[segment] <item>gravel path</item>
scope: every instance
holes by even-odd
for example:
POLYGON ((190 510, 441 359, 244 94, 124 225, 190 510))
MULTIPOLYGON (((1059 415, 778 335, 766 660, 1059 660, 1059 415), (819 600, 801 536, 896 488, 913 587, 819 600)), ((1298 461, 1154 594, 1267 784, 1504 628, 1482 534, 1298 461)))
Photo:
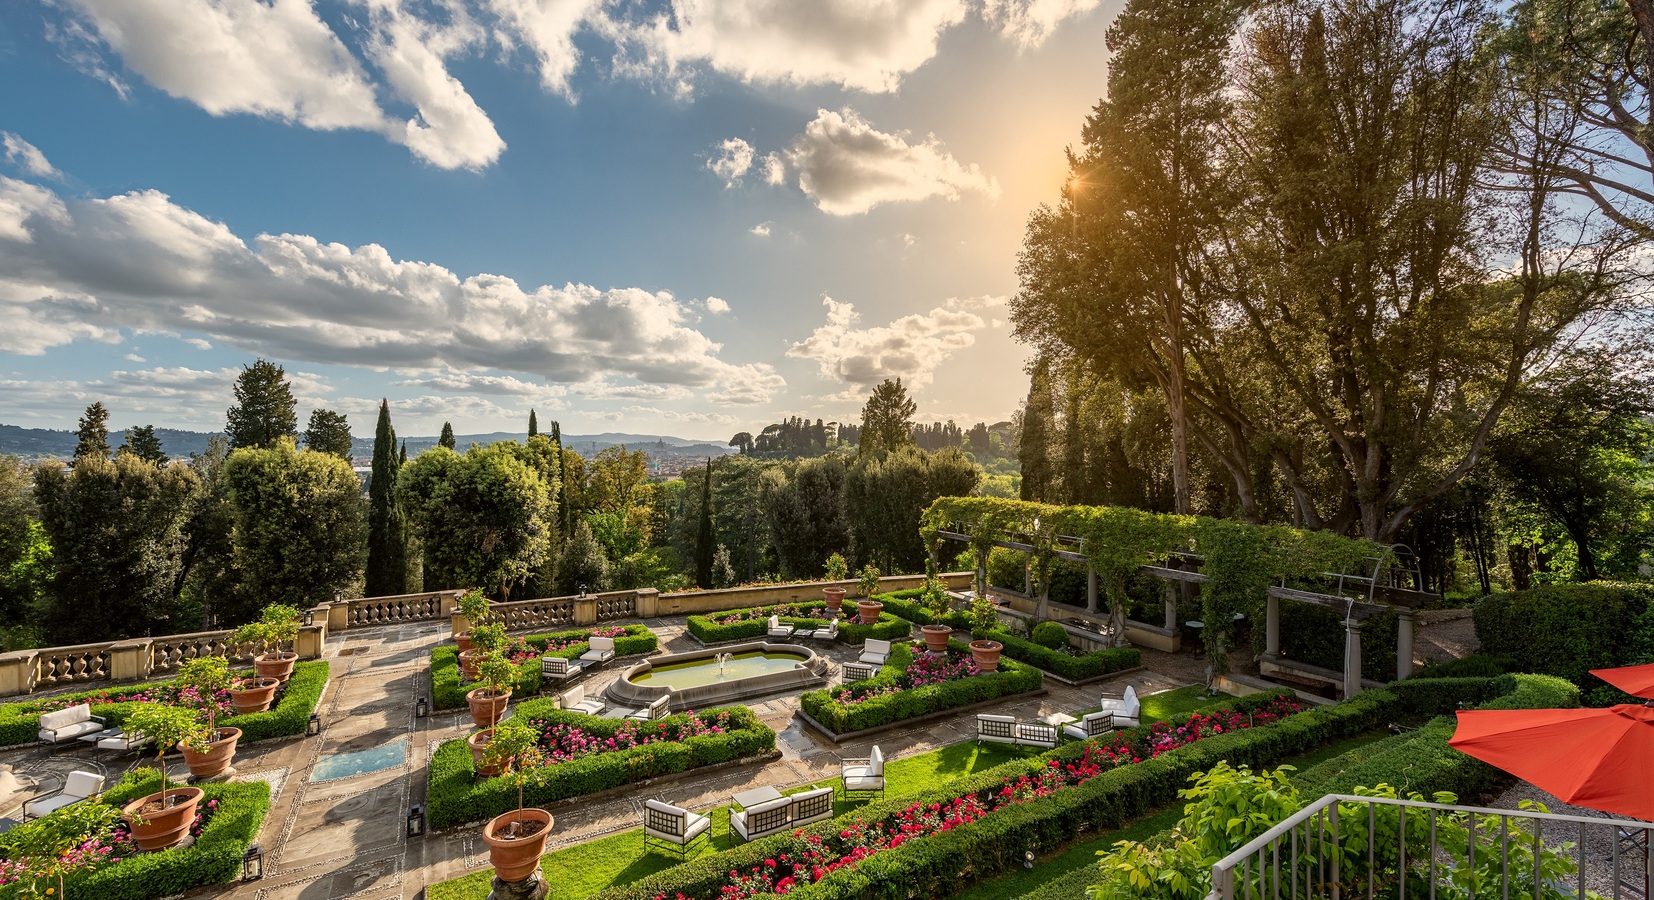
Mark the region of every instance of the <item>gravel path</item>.
MULTIPOLYGON (((1577 858, 1582 849, 1587 889, 1607 897, 1647 897, 1646 855, 1640 851, 1630 852, 1621 847, 1620 869, 1625 885, 1619 894, 1614 893, 1614 848, 1618 839, 1616 826, 1587 826, 1582 848, 1568 850, 1568 855, 1577 858)), ((1609 814, 1564 803, 1552 795, 1526 782, 1520 781, 1487 804, 1492 808, 1517 810, 1522 801, 1538 801, 1551 813, 1610 820, 1609 814)), ((1543 829, 1547 847, 1581 843, 1577 826, 1552 824, 1543 829)), ((1578 882, 1570 882, 1567 889, 1571 892, 1578 882)))

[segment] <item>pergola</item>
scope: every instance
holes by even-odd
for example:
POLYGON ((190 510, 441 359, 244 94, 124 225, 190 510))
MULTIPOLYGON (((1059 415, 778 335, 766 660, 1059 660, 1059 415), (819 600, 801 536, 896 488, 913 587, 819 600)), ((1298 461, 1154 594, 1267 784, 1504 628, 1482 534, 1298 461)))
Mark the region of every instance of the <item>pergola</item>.
MULTIPOLYGON (((1438 595, 1417 589, 1422 580, 1412 553, 1406 546, 1397 544, 1380 556, 1366 558, 1360 572, 1322 573, 1313 585, 1272 584, 1268 589, 1266 609, 1266 647, 1258 661, 1263 674, 1285 674, 1341 685, 1345 698, 1361 691, 1361 634, 1363 623, 1388 609, 1398 613, 1396 678, 1405 678, 1411 675, 1414 613, 1419 606, 1438 595), (1282 599, 1328 607, 1342 614, 1345 633, 1345 655, 1341 674, 1282 656, 1280 641, 1280 603, 1282 599)), ((1200 571, 1204 558, 1194 553, 1171 550, 1164 553, 1164 565, 1143 565, 1139 571, 1167 582, 1164 631, 1177 633, 1175 584, 1202 585, 1211 579, 1200 571)), ((1055 558, 1087 566, 1087 612, 1098 613, 1098 573, 1085 554, 1083 538, 1058 534, 1051 555, 1055 558)), ((1005 538, 992 540, 992 545, 1033 555, 1037 548, 1025 533, 1012 533, 1005 538)), ((972 544, 973 538, 956 523, 937 531, 935 537, 972 544)), ((1049 600, 1047 588, 1038 597, 1042 612, 1049 600)), ((978 581, 985 584, 984 561, 978 561, 978 581)))

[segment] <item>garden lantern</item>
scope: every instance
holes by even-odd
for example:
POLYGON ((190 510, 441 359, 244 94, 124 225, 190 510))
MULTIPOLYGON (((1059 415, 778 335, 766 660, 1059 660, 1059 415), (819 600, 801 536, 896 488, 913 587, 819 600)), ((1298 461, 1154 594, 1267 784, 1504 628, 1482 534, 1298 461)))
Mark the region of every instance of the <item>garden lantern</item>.
POLYGON ((307 722, 306 733, 307 736, 318 736, 321 730, 321 719, 320 714, 316 712, 312 712, 307 722))
POLYGON ((416 718, 423 718, 428 716, 429 712, 429 703, 426 697, 420 696, 416 702, 416 718))
POLYGON ((334 602, 339 603, 343 602, 343 593, 342 589, 336 589, 334 592, 334 602))
POLYGON ((302 625, 306 627, 312 626, 314 623, 314 611, 310 609, 306 609, 302 614, 302 625))
POLYGON ((422 804, 413 804, 409 811, 406 824, 406 834, 409 838, 423 836, 425 828, 425 814, 422 804))
POLYGON ((253 842, 244 853, 242 879, 247 882, 259 880, 263 877, 262 862, 263 853, 259 844, 253 842))
POLYGON ((1034 866, 1035 856, 1034 852, 1030 849, 1025 851, 1023 855, 1023 868, 1031 870, 1034 866))

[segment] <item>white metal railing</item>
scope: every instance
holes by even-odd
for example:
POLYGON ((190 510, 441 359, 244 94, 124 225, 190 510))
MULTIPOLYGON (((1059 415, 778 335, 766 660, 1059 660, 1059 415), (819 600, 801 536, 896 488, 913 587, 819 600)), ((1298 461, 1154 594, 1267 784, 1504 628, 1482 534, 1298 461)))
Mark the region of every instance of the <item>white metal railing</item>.
POLYGON ((1654 824, 1631 820, 1452 805, 1377 797, 1327 795, 1261 834, 1214 865, 1209 900, 1347 900, 1380 898, 1433 900, 1533 898, 1537 900, 1601 897, 1622 900, 1648 900, 1651 881, 1649 840, 1654 824))

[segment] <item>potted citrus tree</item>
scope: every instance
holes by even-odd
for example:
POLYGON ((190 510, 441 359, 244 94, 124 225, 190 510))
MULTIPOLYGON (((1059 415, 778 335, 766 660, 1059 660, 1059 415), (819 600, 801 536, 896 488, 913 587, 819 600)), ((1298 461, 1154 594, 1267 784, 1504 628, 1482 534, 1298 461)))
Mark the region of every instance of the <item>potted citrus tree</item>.
POLYGON ((180 696, 208 720, 200 739, 190 739, 180 742, 179 747, 194 781, 225 778, 232 772, 231 765, 242 731, 234 727, 219 728, 216 722, 219 710, 218 695, 229 687, 232 681, 227 662, 224 658, 215 656, 194 658, 182 666, 179 681, 184 689, 180 696))
POLYGON ((866 624, 876 623, 883 607, 882 603, 871 598, 877 593, 882 573, 870 562, 859 572, 858 581, 863 598, 857 603, 861 621, 866 624))
POLYGON ((464 620, 464 627, 455 636, 456 644, 461 652, 472 649, 472 630, 482 624, 487 617, 489 610, 489 603, 484 594, 477 588, 472 588, 463 593, 458 602, 460 614, 464 620))
POLYGON ((167 751, 186 742, 200 741, 207 733, 193 710, 144 701, 135 706, 123 726, 130 734, 141 734, 156 747, 157 767, 160 771, 162 790, 133 800, 123 806, 122 812, 137 846, 142 851, 162 850, 181 842, 193 823, 203 792, 198 788, 185 786, 172 791, 162 757, 167 751))
POLYGON ((465 696, 474 724, 479 728, 492 728, 498 723, 510 699, 518 673, 518 668, 497 651, 489 651, 477 666, 482 685, 469 691, 465 696))
POLYGON ((978 595, 971 604, 969 615, 974 638, 969 645, 974 661, 982 672, 997 671, 1003 647, 1002 643, 991 638, 992 633, 998 624, 996 607, 986 596, 978 595))
POLYGON ((500 624, 474 626, 470 631, 471 648, 460 652, 459 660, 462 671, 467 680, 476 681, 479 677, 479 664, 486 655, 497 651, 504 646, 506 637, 504 626, 500 624))
POLYGON ((15 833, 20 839, 11 849, 15 864, 22 864, 23 870, 11 869, 21 897, 61 900, 65 897, 64 874, 85 864, 83 845, 108 833, 122 815, 116 808, 93 797, 89 802, 74 803, 52 813, 52 827, 21 829, 15 833))
MULTIPOLYGON (((827 579, 832 582, 841 582, 846 579, 848 572, 848 566, 846 561, 840 553, 835 552, 826 559, 826 569, 827 579)), ((847 592, 842 586, 835 585, 823 588, 823 592, 828 609, 834 613, 836 618, 841 609, 844 598, 847 592)))
POLYGON ((945 654, 953 629, 940 621, 949 612, 949 601, 945 588, 937 575, 934 562, 927 562, 927 576, 920 603, 933 619, 932 623, 923 625, 920 629, 928 651, 934 654, 945 654))
POLYGON ((486 752, 488 761, 511 778, 519 793, 519 806, 492 819, 483 827, 483 837, 490 849, 490 861, 499 880, 508 883, 521 883, 534 877, 554 822, 553 816, 544 809, 524 807, 524 788, 532 770, 545 764, 545 758, 539 744, 540 736, 534 728, 514 719, 496 727, 488 743, 486 752))
POLYGON ((259 676, 285 682, 291 675, 297 660, 297 653, 281 649, 297 637, 299 626, 299 611, 294 607, 281 604, 271 604, 264 608, 258 621, 238 627, 231 638, 237 643, 252 644, 259 652, 254 658, 254 667, 259 676))

